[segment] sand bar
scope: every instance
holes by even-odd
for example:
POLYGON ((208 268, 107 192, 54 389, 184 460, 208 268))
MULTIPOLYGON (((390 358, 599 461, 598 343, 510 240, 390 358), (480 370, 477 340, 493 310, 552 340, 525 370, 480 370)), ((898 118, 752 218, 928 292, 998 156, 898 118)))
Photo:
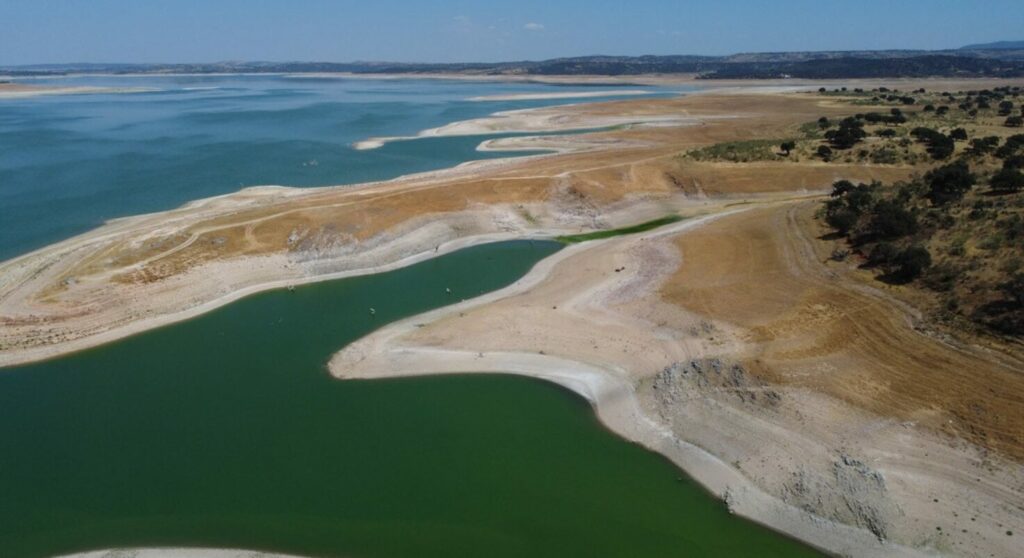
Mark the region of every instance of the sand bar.
POLYGON ((653 94, 650 90, 633 89, 621 90, 578 91, 574 92, 540 93, 501 94, 471 97, 466 100, 479 102, 502 101, 527 100, 562 99, 589 98, 631 96, 653 94))
POLYGON ((158 91, 158 89, 141 87, 123 88, 84 86, 77 86, 63 87, 30 85, 18 83, 0 83, 0 99, 15 99, 54 95, 114 94, 125 94, 158 91))

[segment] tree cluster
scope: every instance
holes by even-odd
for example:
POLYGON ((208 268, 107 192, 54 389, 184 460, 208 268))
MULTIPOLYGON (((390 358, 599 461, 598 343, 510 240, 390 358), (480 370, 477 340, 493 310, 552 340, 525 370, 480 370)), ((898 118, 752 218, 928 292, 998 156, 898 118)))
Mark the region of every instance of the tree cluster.
MULTIPOLYGON (((935 159, 947 159, 952 155, 955 149, 954 138, 930 128, 922 127, 916 127, 910 133, 919 141, 926 144, 928 153, 935 159)), ((967 138, 965 133, 964 138, 967 138)))
POLYGON ((837 129, 830 129, 825 132, 825 137, 833 149, 849 149, 861 141, 867 135, 864 129, 864 122, 853 117, 847 117, 840 121, 837 129))

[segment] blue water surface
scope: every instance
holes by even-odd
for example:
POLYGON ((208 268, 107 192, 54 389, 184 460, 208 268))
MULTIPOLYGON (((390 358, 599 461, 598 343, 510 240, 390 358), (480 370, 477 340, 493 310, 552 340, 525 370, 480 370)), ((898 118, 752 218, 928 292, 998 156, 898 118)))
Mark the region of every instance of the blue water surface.
MULTIPOLYGON (((432 138, 392 143, 375 150, 354 150, 352 144, 367 137, 412 135, 418 131, 499 111, 575 102, 567 99, 475 102, 470 97, 500 94, 596 90, 592 87, 418 79, 375 79, 270 75, 218 75, 214 76, 78 76, 26 81, 45 85, 114 87, 149 91, 128 93, 48 96, 0 100, 0 261, 89 230, 112 218, 168 209, 196 199, 228 193, 245 187, 267 184, 302 187, 360 183, 446 167, 470 160, 507 155, 475 151, 483 137, 432 138)), ((670 95, 676 91, 646 87, 657 95, 670 95)))

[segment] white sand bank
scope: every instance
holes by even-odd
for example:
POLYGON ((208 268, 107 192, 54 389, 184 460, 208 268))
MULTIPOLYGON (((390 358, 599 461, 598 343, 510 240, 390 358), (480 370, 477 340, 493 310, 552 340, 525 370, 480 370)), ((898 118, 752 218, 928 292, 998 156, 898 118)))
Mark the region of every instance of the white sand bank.
POLYGON ((650 95, 652 92, 648 90, 630 90, 610 90, 588 91, 564 92, 538 93, 500 94, 471 97, 466 100, 477 102, 506 101, 563 99, 617 97, 643 95, 650 95))

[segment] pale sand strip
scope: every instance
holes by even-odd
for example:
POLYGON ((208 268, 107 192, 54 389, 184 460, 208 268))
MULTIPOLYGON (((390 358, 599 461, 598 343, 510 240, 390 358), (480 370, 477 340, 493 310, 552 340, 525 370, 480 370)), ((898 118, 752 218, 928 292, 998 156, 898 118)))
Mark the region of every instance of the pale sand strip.
MULTIPOLYGON (((319 275, 305 276, 296 276, 286 279, 277 279, 289 265, 283 258, 266 257, 234 262, 220 266, 213 272, 236 276, 247 275, 249 284, 197 305, 174 312, 148 317, 131 322, 128 326, 109 329, 97 334, 64 342, 59 346, 43 346, 13 352, 9 351, 0 353, 0 366, 10 366, 52 358, 119 340, 142 332, 196 317, 248 296, 264 291, 332 280, 376 274, 398 269, 466 248, 478 245, 509 240, 541 240, 561 233, 556 231, 546 234, 542 230, 533 235, 506 233, 485 234, 463 237, 437 244, 436 249, 416 252, 384 264, 319 275)), ((398 244, 407 243, 418 245, 422 243, 404 237, 398 244)))
MULTIPOLYGON (((673 331, 649 322, 665 317, 652 315, 657 305, 624 315, 619 308, 655 291, 670 263, 656 261, 665 244, 657 241, 743 210, 736 210, 670 226, 651 233, 572 246, 539 263, 526 277, 501 291, 394 323, 346 347, 332 358, 329 369, 339 378, 381 378, 424 374, 489 372, 520 374, 556 382, 589 399, 603 423, 618 434, 665 455, 716 496, 725 500, 733 512, 838 555, 874 557, 946 554, 1013 556, 1008 540, 995 525, 1017 529, 1021 519, 1005 499, 1020 469, 978 464, 976 449, 960 445, 954 447, 927 434, 866 415, 819 394, 798 390, 783 391, 785 403, 814 416, 820 427, 785 420, 776 412, 732 403, 715 393, 701 393, 680 404, 688 419, 684 437, 650 413, 650 401, 643 402, 637 391, 645 376, 664 366, 663 351, 676 352, 668 361, 700 355, 702 349, 673 331), (791 478, 794 461, 828 474, 836 466, 833 458, 847 453, 887 465, 878 471, 889 483, 883 495, 860 494, 861 486, 836 474, 835 485, 814 488, 823 508, 810 511, 788 504, 763 488, 791 478), (934 526, 948 509, 932 504, 931 497, 956 504, 962 513, 986 518, 984 535, 968 534, 973 550, 947 548, 935 539, 934 526), (880 541, 871 531, 827 518, 833 492, 853 506, 896 510, 888 541, 880 541), (742 473, 732 462, 740 454, 759 451, 772 446, 777 461, 745 460, 742 473), (976 476, 993 487, 992 491, 973 484, 976 476), (609 268, 620 265, 628 269, 610 275, 609 268)), ((728 355, 729 342, 714 349, 728 355)))
POLYGON ((558 106, 495 112, 490 116, 456 122, 435 128, 424 130, 415 135, 408 136, 375 137, 353 143, 353 148, 359 150, 377 149, 390 142, 414 140, 423 138, 512 133, 529 133, 575 131, 596 129, 627 125, 678 125, 695 124, 701 120, 681 115, 661 114, 598 114, 572 110, 579 105, 571 104, 558 106))
POLYGON ((111 549, 64 555, 60 558, 301 558, 299 556, 238 549, 223 549, 189 548, 185 547, 177 548, 153 547, 155 548, 135 548, 111 549))
POLYGON ((0 83, 0 99, 16 99, 43 96, 70 95, 101 94, 126 94, 159 91, 159 89, 142 87, 120 88, 87 86, 59 87, 26 86, 22 88, 3 88, 0 83))
POLYGON ((535 93, 501 94, 471 97, 466 100, 470 101, 479 102, 504 101, 531 100, 563 99, 615 97, 642 95, 650 95, 653 91, 645 90, 604 90, 602 91, 568 92, 550 93, 535 93))

